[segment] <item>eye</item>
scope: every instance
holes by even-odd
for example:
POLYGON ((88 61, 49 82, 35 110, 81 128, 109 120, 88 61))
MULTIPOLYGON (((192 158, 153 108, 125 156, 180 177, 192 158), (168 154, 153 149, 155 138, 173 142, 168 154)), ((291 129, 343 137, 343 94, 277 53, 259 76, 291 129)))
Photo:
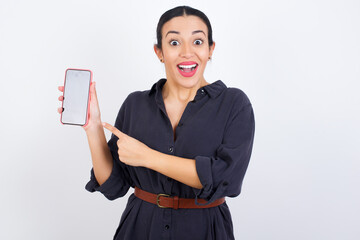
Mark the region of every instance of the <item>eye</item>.
POLYGON ((198 39, 194 41, 194 44, 197 45, 201 45, 203 42, 203 40, 199 39, 198 39))
POLYGON ((175 46, 179 45, 179 42, 176 40, 171 40, 170 43, 170 45, 175 46))

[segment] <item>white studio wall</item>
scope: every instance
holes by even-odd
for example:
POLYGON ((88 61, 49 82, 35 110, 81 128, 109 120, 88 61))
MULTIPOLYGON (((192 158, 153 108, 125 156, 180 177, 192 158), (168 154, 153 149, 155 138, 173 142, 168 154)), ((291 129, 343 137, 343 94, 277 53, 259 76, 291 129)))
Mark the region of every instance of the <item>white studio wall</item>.
MULTIPOLYGON (((210 83, 220 79, 228 86, 242 89, 251 99, 255 113, 256 131, 253 153, 240 196, 227 199, 232 215, 236 239, 256 240, 263 239, 283 240, 326 239, 354 240, 359 238, 360 194, 357 188, 360 184, 360 127, 359 96, 360 62, 360 2, 355 0, 333 1, 312 0, 280 1, 127 1, 104 0, 50 1, 36 0, 30 1, 0 1, 0 57, 1 143, 0 180, 2 187, 0 194, 0 239, 112 239, 131 190, 121 199, 109 201, 99 193, 89 193, 84 188, 90 176, 91 158, 85 132, 81 127, 61 125, 57 108, 61 106, 57 87, 63 84, 65 69, 70 67, 91 69, 94 73, 102 120, 113 124, 123 100, 133 91, 149 89, 159 78, 165 77, 165 71, 153 51, 157 21, 163 12, 178 5, 188 5, 201 10, 208 16, 212 24, 216 46, 212 60, 207 67, 205 78, 210 83)), ((107 140, 111 135, 106 131, 107 140)))

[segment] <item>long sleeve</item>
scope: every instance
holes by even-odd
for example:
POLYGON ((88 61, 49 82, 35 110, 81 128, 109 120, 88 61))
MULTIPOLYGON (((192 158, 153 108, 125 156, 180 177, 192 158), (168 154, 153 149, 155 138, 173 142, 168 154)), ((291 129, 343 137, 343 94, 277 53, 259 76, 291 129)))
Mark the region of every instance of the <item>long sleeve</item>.
MULTIPOLYGON (((107 143, 113 158, 113 168, 111 174, 107 180, 101 185, 97 182, 94 173, 93 168, 91 169, 90 176, 90 181, 86 184, 85 188, 90 192, 100 191, 107 199, 112 200, 124 196, 133 184, 126 168, 126 165, 119 160, 117 143, 118 137, 112 134, 110 139, 107 143)), ((125 119, 125 107, 126 99, 120 109, 117 117, 115 123, 115 127, 122 131, 123 123, 125 119)))
POLYGON ((231 197, 235 197, 240 194, 242 184, 249 162, 251 155, 253 143, 255 128, 254 112, 251 104, 246 96, 239 100, 235 101, 234 105, 224 132, 222 144, 216 149, 216 156, 195 156, 196 165, 196 169, 200 180, 203 186, 202 190, 193 188, 196 196, 196 204, 201 205, 206 205, 219 198, 227 196, 231 197), (208 202, 204 204, 200 204, 197 200, 199 198, 206 199, 208 202))

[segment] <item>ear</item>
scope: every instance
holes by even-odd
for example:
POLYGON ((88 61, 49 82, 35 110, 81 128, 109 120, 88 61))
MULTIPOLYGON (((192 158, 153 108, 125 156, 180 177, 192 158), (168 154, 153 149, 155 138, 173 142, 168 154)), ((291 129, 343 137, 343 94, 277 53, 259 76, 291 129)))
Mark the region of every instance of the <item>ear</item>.
POLYGON ((214 41, 211 47, 210 46, 209 57, 211 58, 215 47, 215 43, 214 41))
POLYGON ((154 44, 154 49, 155 53, 159 59, 159 60, 163 59, 162 51, 158 48, 156 44, 154 44))

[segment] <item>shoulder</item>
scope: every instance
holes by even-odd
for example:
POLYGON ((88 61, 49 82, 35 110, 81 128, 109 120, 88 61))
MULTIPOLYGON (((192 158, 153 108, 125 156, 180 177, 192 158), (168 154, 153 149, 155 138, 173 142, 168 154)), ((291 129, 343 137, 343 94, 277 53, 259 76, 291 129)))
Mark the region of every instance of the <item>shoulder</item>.
POLYGON ((225 91, 224 92, 224 96, 225 94, 227 99, 229 110, 228 121, 227 125, 236 124, 241 124, 239 125, 248 124, 250 130, 252 127, 253 129, 255 121, 254 112, 251 102, 248 96, 243 90, 236 87, 227 87, 225 91))
POLYGON ((163 85, 166 81, 166 79, 162 78, 156 82, 152 84, 151 88, 146 90, 140 90, 134 91, 129 94, 126 99, 128 102, 132 102, 147 101, 157 92, 162 90, 161 89, 163 85))
POLYGON ((233 107, 234 108, 239 110, 245 108, 243 107, 251 106, 251 102, 249 97, 248 96, 242 89, 235 87, 227 87, 223 92, 224 97, 228 99, 227 100, 231 102, 233 107))
POLYGON ((132 92, 125 98, 124 103, 129 104, 135 104, 139 102, 143 101, 147 98, 149 90, 141 91, 137 90, 139 91, 134 91, 132 92))

